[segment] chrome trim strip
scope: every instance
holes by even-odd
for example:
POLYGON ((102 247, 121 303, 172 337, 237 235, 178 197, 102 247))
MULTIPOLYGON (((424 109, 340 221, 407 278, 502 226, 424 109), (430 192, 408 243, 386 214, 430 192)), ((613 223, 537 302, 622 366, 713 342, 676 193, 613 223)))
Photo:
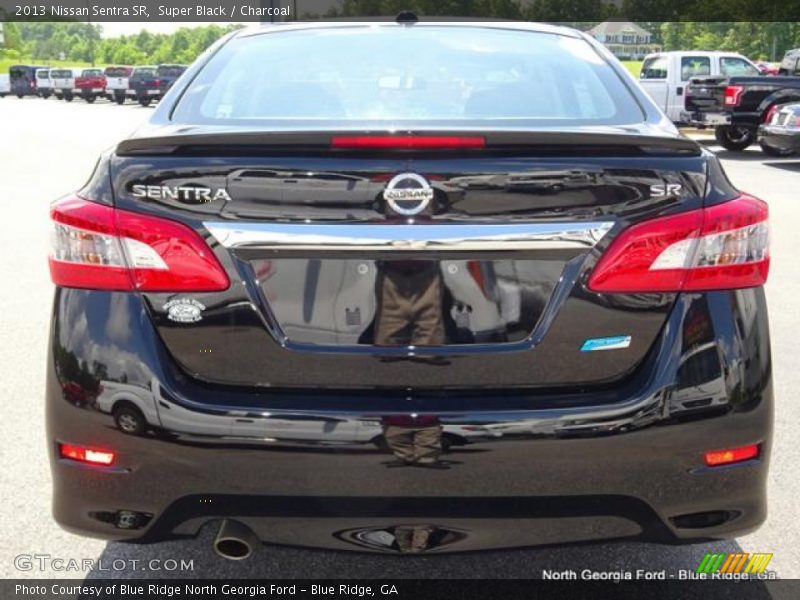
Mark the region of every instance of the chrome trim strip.
POLYGON ((248 223, 204 222, 204 226, 221 245, 227 248, 355 251, 400 251, 405 252, 438 250, 447 251, 539 250, 587 249, 594 246, 613 226, 613 222, 583 222, 488 224, 320 224, 294 223, 248 223))

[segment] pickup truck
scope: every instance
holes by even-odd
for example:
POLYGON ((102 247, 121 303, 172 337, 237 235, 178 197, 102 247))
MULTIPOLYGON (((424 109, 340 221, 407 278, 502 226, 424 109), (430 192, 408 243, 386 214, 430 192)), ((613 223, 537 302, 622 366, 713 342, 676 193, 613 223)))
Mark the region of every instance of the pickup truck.
POLYGON ((684 110, 684 95, 686 87, 691 79, 701 77, 729 77, 735 75, 759 75, 760 71, 757 66, 745 57, 737 53, 713 51, 670 51, 647 55, 643 61, 639 77, 639 83, 674 123, 681 123, 684 110))
POLYGON ((141 106, 147 106, 154 100, 160 100, 172 85, 186 69, 185 65, 163 64, 156 67, 139 67, 135 68, 129 80, 129 90, 128 95, 133 97, 141 106))
POLYGON ((42 66, 20 65, 14 65, 9 68, 9 72, 11 93, 15 95, 20 99, 27 95, 38 96, 36 85, 36 70, 47 67, 42 66))
POLYGON ((111 66, 106 68, 104 73, 106 78, 106 97, 111 101, 121 105, 125 102, 129 86, 129 79, 133 71, 132 67, 126 66, 111 66))
POLYGON ((72 68, 55 68, 50 70, 51 87, 56 98, 60 100, 63 99, 70 103, 73 99, 73 91, 75 88, 75 78, 82 73, 82 69, 72 68))
POLYGON ((41 98, 46 99, 52 94, 52 83, 50 75, 50 68, 41 68, 36 70, 36 85, 37 93, 41 98))
POLYGON ((775 109, 782 105, 800 100, 800 51, 789 50, 781 63, 779 76, 731 76, 692 78, 685 92, 685 112, 682 119, 694 125, 714 127, 715 137, 724 148, 731 151, 741 151, 756 142, 758 127, 769 120, 775 109))
POLYGON ((106 96, 106 79, 102 69, 96 68, 89 68, 82 71, 80 75, 75 77, 75 88, 73 91, 74 95, 82 98, 89 103, 93 103, 97 98, 106 96))

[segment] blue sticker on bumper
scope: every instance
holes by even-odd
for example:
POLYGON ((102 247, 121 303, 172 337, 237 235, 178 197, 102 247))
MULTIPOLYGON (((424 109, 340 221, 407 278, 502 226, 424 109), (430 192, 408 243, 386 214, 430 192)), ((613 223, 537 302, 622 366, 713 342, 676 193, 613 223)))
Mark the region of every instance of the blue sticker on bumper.
POLYGON ((611 337, 587 339, 583 344, 581 348, 581 352, 586 352, 604 350, 621 349, 629 347, 631 342, 631 336, 615 336, 611 337))

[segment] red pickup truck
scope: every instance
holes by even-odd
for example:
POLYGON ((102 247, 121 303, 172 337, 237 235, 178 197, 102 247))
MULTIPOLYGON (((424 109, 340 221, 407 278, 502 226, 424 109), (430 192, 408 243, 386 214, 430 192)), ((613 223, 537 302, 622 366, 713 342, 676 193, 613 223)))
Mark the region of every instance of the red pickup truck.
POLYGON ((107 81, 102 69, 96 68, 89 68, 83 70, 80 75, 75 78, 75 88, 73 92, 75 96, 79 96, 89 103, 93 103, 98 97, 104 97, 106 93, 106 89, 107 81))

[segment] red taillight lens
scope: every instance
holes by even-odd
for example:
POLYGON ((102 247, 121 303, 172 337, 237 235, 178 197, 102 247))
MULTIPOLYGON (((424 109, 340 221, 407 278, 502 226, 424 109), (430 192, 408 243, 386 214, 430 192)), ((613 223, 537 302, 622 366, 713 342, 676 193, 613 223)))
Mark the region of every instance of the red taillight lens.
POLYGON ((773 117, 779 109, 779 105, 774 105, 769 108, 763 120, 764 123, 771 123, 773 117))
POLYGON ((725 88, 724 95, 724 105, 732 107, 738 106, 741 96, 744 91, 744 87, 736 85, 730 85, 725 88))
POLYGON ((740 462, 757 458, 759 455, 759 446, 755 444, 729 449, 712 451, 704 453, 704 459, 707 466, 720 466, 740 462))
POLYGON ((589 279, 588 286, 592 291, 610 293, 678 292, 755 287, 766 283, 769 267, 769 242, 768 211, 767 204, 746 194, 735 199, 710 207, 644 222, 633 226, 621 232, 602 256, 589 279))
POLYGON ((51 209, 54 231, 50 264, 51 278, 57 286, 108 290, 171 291, 221 291, 229 288, 229 280, 223 268, 203 239, 194 231, 178 222, 121 210, 87 201, 78 197, 70 197, 56 203, 51 209))
POLYGON ((343 135, 331 137, 331 147, 338 149, 387 149, 392 150, 401 149, 428 150, 451 149, 480 149, 485 147, 485 138, 481 136, 431 136, 419 135, 415 136, 401 135, 373 136, 343 135))
POLYGON ((76 461, 87 464, 103 466, 110 466, 115 462, 116 456, 114 452, 70 444, 58 443, 59 457, 76 461))

